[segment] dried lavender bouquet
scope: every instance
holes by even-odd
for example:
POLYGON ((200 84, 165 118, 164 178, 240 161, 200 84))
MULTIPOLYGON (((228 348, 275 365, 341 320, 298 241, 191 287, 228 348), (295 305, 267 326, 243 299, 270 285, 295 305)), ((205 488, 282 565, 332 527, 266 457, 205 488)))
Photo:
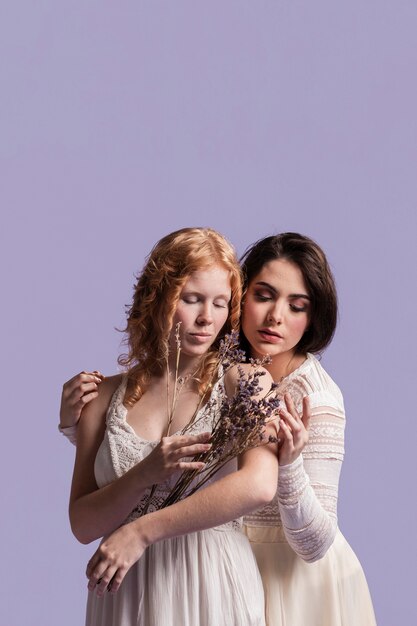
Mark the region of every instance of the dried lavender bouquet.
POLYGON ((213 377, 217 379, 208 382, 207 391, 220 381, 231 367, 236 366, 238 375, 235 394, 228 398, 223 385, 219 385, 220 398, 210 398, 200 415, 201 404, 207 393, 203 394, 201 401, 192 418, 181 433, 185 433, 210 411, 214 416, 211 443, 211 449, 194 457, 194 460, 205 463, 204 470, 184 471, 179 478, 168 496, 158 508, 164 508, 195 492, 211 479, 225 464, 247 450, 270 441, 278 441, 273 437, 266 437, 265 428, 268 422, 278 417, 277 411, 280 402, 276 394, 276 384, 272 383, 270 390, 263 397, 257 398, 262 390, 258 380, 266 373, 260 368, 269 362, 269 357, 259 360, 250 358, 249 369, 241 367, 246 355, 239 348, 238 332, 234 331, 222 341, 219 349, 218 366, 213 377))

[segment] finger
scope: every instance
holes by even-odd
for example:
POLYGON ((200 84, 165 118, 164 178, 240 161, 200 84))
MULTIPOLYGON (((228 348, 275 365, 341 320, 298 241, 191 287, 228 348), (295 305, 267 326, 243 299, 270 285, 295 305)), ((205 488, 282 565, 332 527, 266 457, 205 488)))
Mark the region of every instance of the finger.
POLYGON ((296 409, 292 396, 288 393, 286 393, 285 395, 284 393, 284 398, 287 409, 287 410, 296 420, 300 420, 300 417, 298 412, 296 409))
POLYGON ((205 432, 195 435, 175 435, 168 438, 174 447, 178 447, 192 445, 198 443, 205 443, 209 441, 211 437, 212 433, 210 432, 205 432))
POLYGON ((81 411, 83 407, 97 397, 98 397, 98 392, 96 391, 97 392, 92 392, 89 394, 83 395, 80 399, 75 406, 81 411))
POLYGON ((99 384, 103 381, 101 377, 97 376, 93 373, 87 372, 82 372, 71 379, 65 383, 64 382, 63 391, 67 396, 71 395, 74 391, 80 388, 83 383, 93 383, 99 384))
POLYGON ((292 432, 285 422, 282 420, 280 423, 280 429, 282 429, 282 433, 284 437, 284 440, 286 440, 291 443, 293 442, 293 436, 292 432))
POLYGON ((89 590, 92 591, 94 590, 101 580, 106 571, 108 564, 104 561, 100 561, 92 571, 89 578, 88 587, 89 590))
POLYGON ((97 551, 96 552, 89 561, 86 568, 86 575, 89 579, 94 569, 100 560, 100 557, 97 551))
POLYGON ((77 380, 76 388, 82 387, 82 385, 90 383, 95 383, 98 385, 102 382, 103 378, 93 373, 84 373, 86 374, 81 374, 79 380, 77 380))
POLYGON ((103 596, 107 590, 117 570, 117 566, 109 566, 101 578, 98 582, 95 590, 98 596, 103 596))
POLYGON ((310 429, 309 428, 311 417, 311 407, 309 397, 307 397, 307 396, 303 398, 303 408, 302 421, 306 430, 310 429))
POLYGON ((77 386, 82 382, 83 378, 87 373, 83 371, 73 377, 64 383, 63 387, 66 389, 72 390, 73 388, 77 386))
POLYGON ((77 374, 68 380, 63 384, 63 388, 64 392, 66 389, 72 388, 75 384, 76 385, 80 378, 84 372, 80 372, 82 373, 77 374))
POLYGON ((72 391, 68 398, 68 401, 74 403, 74 404, 85 394, 92 391, 96 391, 98 388, 98 384, 94 382, 86 383, 81 384, 72 390, 72 391))
POLYGON ((281 420, 285 420, 286 424, 295 432, 300 432, 303 426, 301 422, 296 420, 289 412, 284 410, 285 409, 281 409, 280 412, 280 416, 281 420))
POLYGON ((121 584, 125 577, 128 570, 129 569, 123 568, 119 568, 110 583, 108 587, 109 592, 113 594, 117 592, 120 587, 121 584))
POLYGON ((104 376, 99 372, 90 372, 82 371, 79 376, 80 380, 84 382, 86 381, 90 381, 92 380, 101 382, 103 380, 104 376))
POLYGON ((196 444, 194 445, 184 446, 175 451, 174 458, 178 459, 186 457, 189 457, 206 452, 210 450, 213 444, 196 444))
POLYGON ((79 378, 82 380, 86 380, 90 378, 97 378, 104 379, 104 375, 99 371, 98 370, 90 371, 86 371, 84 370, 81 372, 72 379, 76 379, 79 378))
POLYGON ((301 421, 301 426, 297 423, 295 427, 291 428, 286 422, 284 417, 280 423, 287 427, 291 431, 292 439, 292 446, 294 451, 302 451, 307 443, 309 438, 308 431, 304 427, 304 425, 301 421))
POLYGON ((182 461, 177 464, 178 469, 183 470, 201 470, 205 467, 205 463, 201 462, 188 462, 182 461))
POLYGON ((94 381, 92 382, 83 382, 79 387, 80 393, 84 394, 90 391, 98 389, 101 382, 94 381))

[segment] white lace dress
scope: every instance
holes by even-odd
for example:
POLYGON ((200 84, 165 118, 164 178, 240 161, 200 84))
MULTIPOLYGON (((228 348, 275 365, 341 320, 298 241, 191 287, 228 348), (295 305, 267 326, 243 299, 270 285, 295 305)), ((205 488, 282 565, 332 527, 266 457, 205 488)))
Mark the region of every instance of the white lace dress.
MULTIPOLYGON (((255 626, 264 624, 264 599, 261 579, 249 542, 241 530, 241 520, 236 520, 215 528, 157 542, 146 550, 143 556, 129 571, 116 595, 106 594, 101 598, 90 592, 88 596, 86 626, 255 626)), ((123 404, 126 384, 125 379, 113 396, 107 415, 107 426, 104 439, 98 451, 95 463, 95 475, 98 486, 102 487, 118 478, 149 454, 158 442, 149 442, 137 436, 126 420, 127 411, 123 404)), ((176 477, 158 487, 148 510, 153 511, 156 503, 164 499, 176 477)), ((211 430, 213 418, 203 409, 201 413, 202 417, 191 432, 195 433, 211 430)), ((147 497, 147 492, 126 521, 131 521, 140 515, 147 497)), ((214 478, 216 479, 236 469, 236 463, 232 463, 214 478)), ((218 394, 218 385, 212 393, 218 394)))
POLYGON ((309 396, 312 412, 309 441, 300 457, 290 465, 280 467, 277 495, 270 504, 245 518, 245 532, 250 540, 263 580, 266 605, 266 622, 268 626, 373 626, 376 622, 367 583, 359 561, 337 526, 337 503, 339 475, 344 454, 344 436, 345 418, 343 400, 340 390, 313 355, 308 355, 307 360, 295 371, 281 382, 277 392, 281 393, 290 392, 298 409, 302 408, 302 397, 309 396))

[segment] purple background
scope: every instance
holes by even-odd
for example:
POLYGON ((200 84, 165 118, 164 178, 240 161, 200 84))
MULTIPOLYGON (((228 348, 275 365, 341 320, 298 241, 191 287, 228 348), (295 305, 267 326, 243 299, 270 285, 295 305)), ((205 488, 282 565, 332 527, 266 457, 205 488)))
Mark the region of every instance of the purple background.
POLYGON ((256 238, 279 231, 296 230, 314 237, 326 250, 338 281, 341 309, 339 332, 322 361, 344 391, 347 412, 346 455, 340 487, 339 523, 366 570, 380 626, 415 623, 415 439, 417 434, 414 395, 416 305, 415 274, 417 129, 416 50, 417 8, 415 1, 262 1, 73 2, 3 0, 0 7, 0 173, 1 221, 3 418, 2 455, 2 582, 1 623, 10 626, 33 624, 71 626, 84 623, 85 564, 95 547, 79 545, 70 533, 66 509, 74 450, 55 430, 62 381, 84 368, 99 368, 107 374, 114 372, 121 336, 112 329, 124 323, 124 305, 130 301, 133 277, 153 243, 167 232, 188 225, 210 225, 228 235, 240 252, 256 238))

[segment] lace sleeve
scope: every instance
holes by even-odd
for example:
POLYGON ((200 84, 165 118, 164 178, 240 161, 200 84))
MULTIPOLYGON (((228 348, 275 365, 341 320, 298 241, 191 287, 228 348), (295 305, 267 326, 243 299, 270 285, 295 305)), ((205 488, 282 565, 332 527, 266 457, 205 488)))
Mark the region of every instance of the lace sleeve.
POLYGON ((67 427, 61 427, 61 425, 58 425, 58 428, 61 433, 74 445, 76 445, 77 441, 77 425, 75 425, 67 427))
POLYGON ((339 477, 344 454, 344 433, 345 419, 343 407, 331 401, 323 404, 323 393, 321 393, 320 405, 314 406, 314 393, 311 397, 312 414, 309 433, 309 441, 302 454, 292 464, 280 467, 278 486, 278 500, 280 513, 286 537, 293 550, 305 561, 312 562, 321 558, 332 544, 337 530, 337 502, 339 477))

